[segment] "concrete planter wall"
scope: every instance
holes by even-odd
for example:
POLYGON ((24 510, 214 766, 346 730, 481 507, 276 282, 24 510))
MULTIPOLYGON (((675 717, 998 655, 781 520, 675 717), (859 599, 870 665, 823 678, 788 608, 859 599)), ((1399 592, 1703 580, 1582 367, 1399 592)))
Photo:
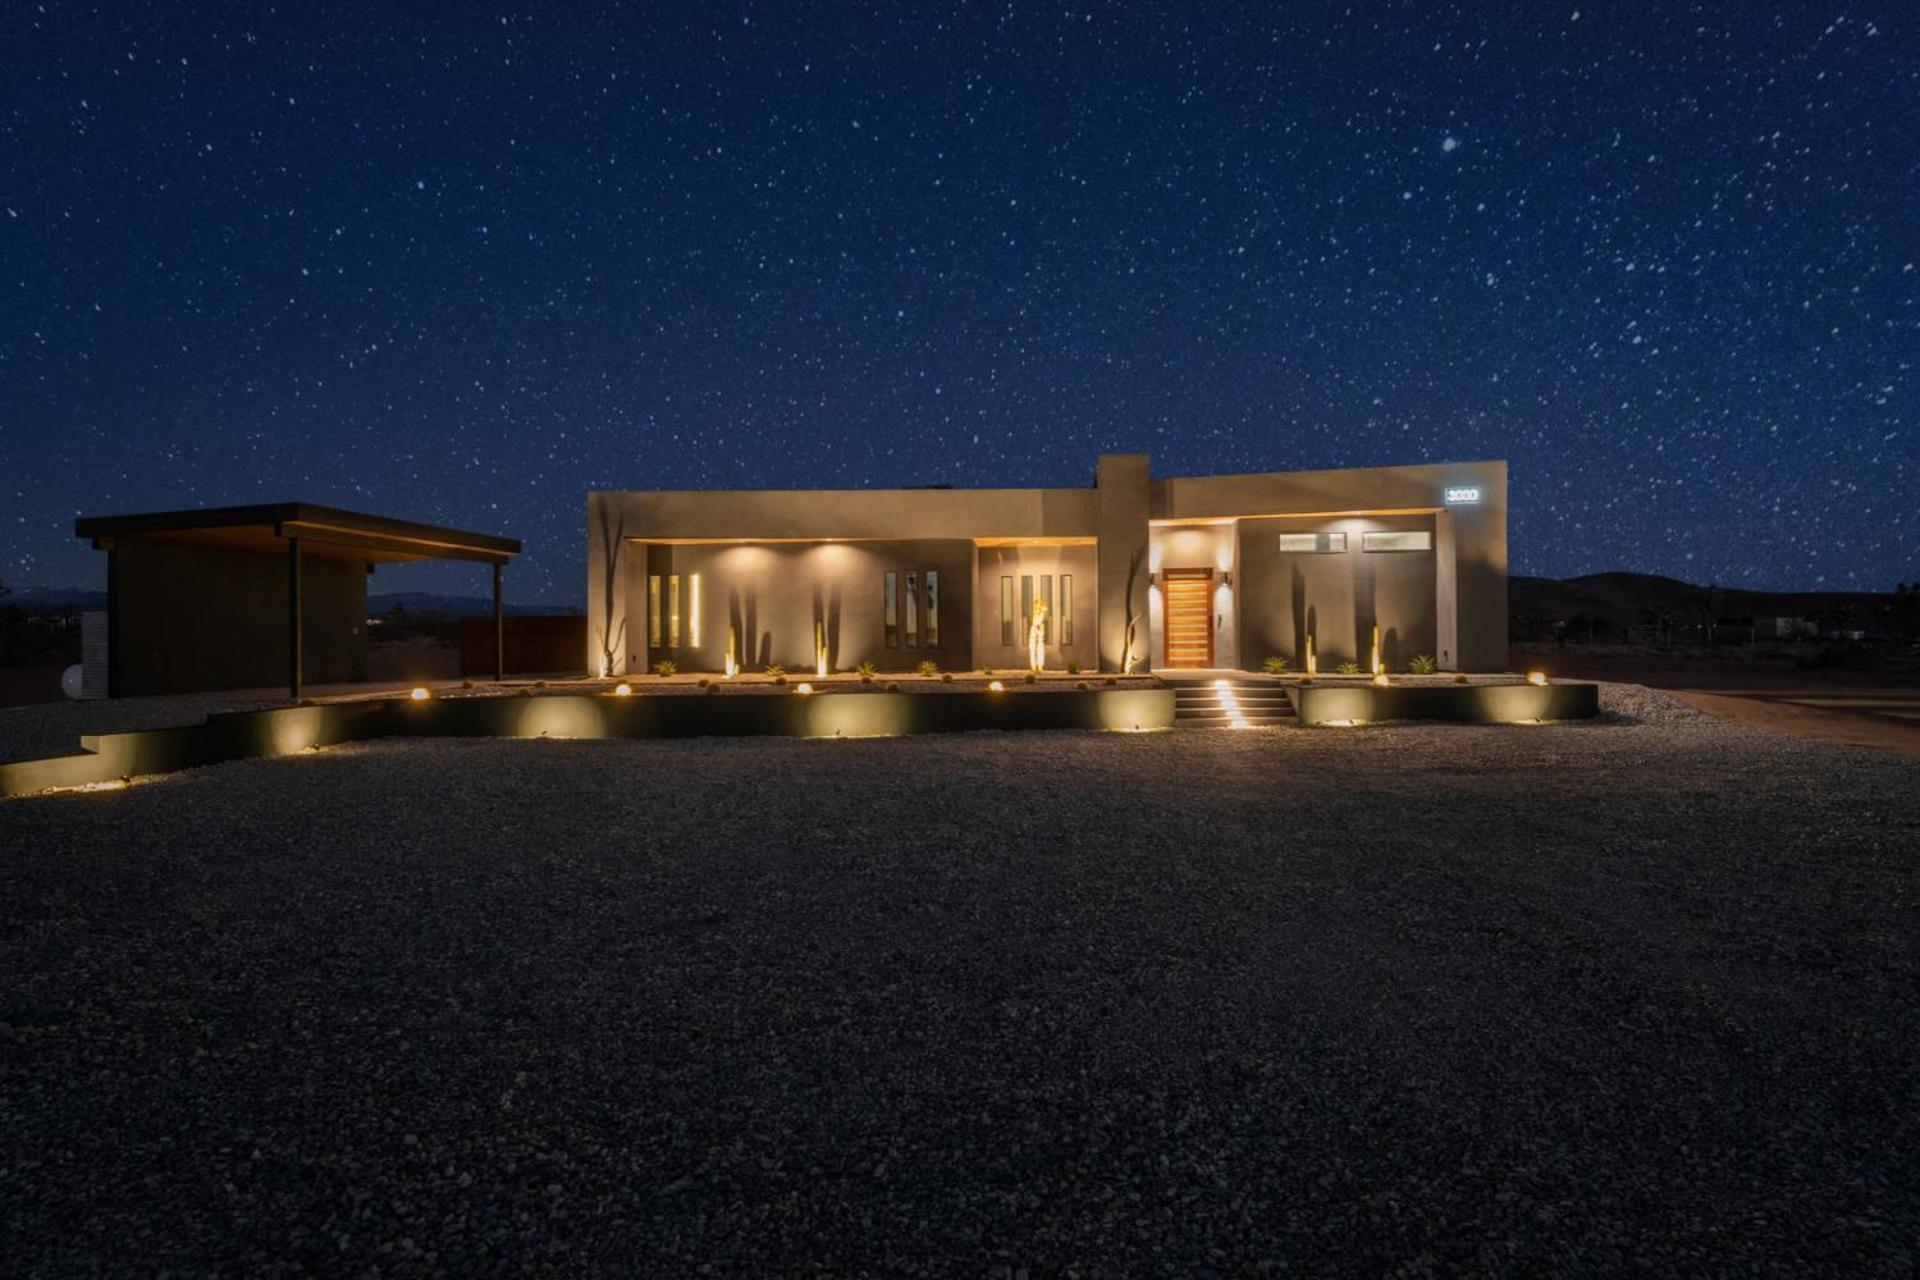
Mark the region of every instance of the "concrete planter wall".
POLYGON ((541 738, 671 738, 755 735, 840 738, 981 730, 1154 730, 1172 726, 1175 696, 1165 688, 1036 693, 1006 692, 722 695, 484 697, 347 703, 212 715, 201 725, 84 738, 89 754, 0 764, 0 797, 90 785, 239 759, 281 756, 312 747, 389 736, 455 736, 541 738))
POLYGON ((1368 684, 1295 686, 1291 692, 1301 725, 1396 720, 1416 720, 1488 723, 1584 719, 1598 715, 1598 685, 1557 683, 1543 686, 1527 684, 1390 686, 1382 688, 1368 684))

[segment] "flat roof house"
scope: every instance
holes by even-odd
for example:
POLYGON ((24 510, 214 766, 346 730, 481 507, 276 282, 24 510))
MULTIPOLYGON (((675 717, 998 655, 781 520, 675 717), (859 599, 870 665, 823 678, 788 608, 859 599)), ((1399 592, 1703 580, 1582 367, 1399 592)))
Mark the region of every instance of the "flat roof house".
POLYGON ((670 659, 683 671, 757 670, 771 663, 810 671, 820 646, 834 671, 869 662, 884 670, 908 670, 929 659, 950 670, 1024 667, 1037 604, 1046 665, 1104 671, 1257 668, 1272 655, 1301 670, 1309 638, 1323 670, 1348 660, 1368 664, 1376 626, 1387 669, 1404 670, 1416 655, 1431 655, 1444 670, 1504 670, 1507 664, 1507 467, 1501 460, 1310 472, 1155 478, 1144 454, 1101 455, 1092 488, 760 491, 596 491, 589 494, 587 670, 608 675, 644 671, 670 659))

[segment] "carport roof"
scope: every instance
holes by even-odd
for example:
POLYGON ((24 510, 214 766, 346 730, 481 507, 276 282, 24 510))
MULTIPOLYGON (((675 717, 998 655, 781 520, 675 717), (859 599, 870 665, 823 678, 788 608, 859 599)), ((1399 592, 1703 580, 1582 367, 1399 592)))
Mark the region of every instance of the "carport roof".
POLYGON ((75 521, 75 536, 90 538, 97 549, 108 549, 118 540, 165 541, 263 551, 283 551, 286 539, 299 537, 302 549, 316 555, 374 563, 452 559, 504 564, 523 549, 519 540, 372 515, 301 502, 282 503, 80 518, 75 521))

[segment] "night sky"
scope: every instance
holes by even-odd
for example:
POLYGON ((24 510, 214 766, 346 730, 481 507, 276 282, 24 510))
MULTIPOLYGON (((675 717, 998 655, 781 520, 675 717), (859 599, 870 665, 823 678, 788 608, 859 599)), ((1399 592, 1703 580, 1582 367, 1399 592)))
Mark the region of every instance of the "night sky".
MULTIPOLYGON (((510 599, 561 602, 584 598, 584 494, 589 488, 1088 484, 1100 450, 1146 450, 1162 475, 1505 457, 1512 463, 1514 570, 1557 576, 1621 567, 1736 585, 1885 587, 1920 574, 1915 363, 1920 357, 1920 19, 1914 5, 1608 3, 1279 5, 647 5, 617 16, 578 6, 17 3, 0 10, 0 576, 12 584, 99 585, 104 561, 70 536, 74 515, 298 498, 521 537, 529 553, 508 572, 510 599)), ((372 589, 483 590, 473 565, 381 572, 372 589)))

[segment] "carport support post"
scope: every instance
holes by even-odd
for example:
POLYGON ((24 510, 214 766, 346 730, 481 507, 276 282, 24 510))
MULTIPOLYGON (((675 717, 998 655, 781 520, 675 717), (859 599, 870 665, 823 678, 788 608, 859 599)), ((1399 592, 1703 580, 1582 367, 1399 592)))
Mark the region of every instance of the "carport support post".
POLYGON ((496 561, 492 566, 492 590, 494 657, 494 681, 501 682, 504 678, 504 645, 502 599, 502 565, 496 561))
POLYGON ((302 697, 303 642, 300 539, 296 536, 289 536, 287 566, 289 649, 288 682, 290 700, 298 701, 302 697))

